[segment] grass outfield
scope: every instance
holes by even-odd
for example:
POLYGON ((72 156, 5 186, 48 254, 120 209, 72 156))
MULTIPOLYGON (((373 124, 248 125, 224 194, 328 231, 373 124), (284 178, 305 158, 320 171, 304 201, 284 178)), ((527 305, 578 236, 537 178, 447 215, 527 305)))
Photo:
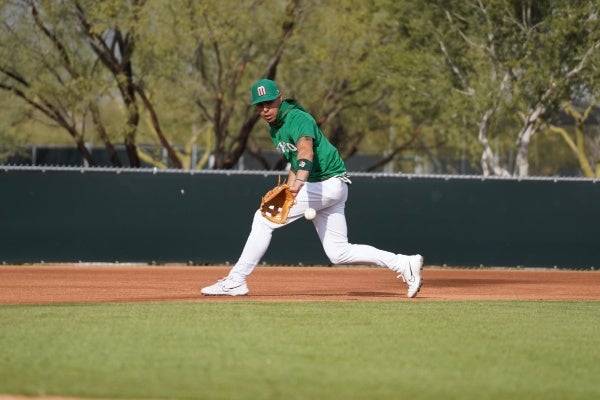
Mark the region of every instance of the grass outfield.
POLYGON ((0 306, 0 393, 36 396, 44 395, 93 398, 200 399, 584 399, 600 398, 600 352, 598 344, 600 328, 600 302, 418 302, 318 302, 264 303, 243 301, 210 303, 160 303, 0 306))

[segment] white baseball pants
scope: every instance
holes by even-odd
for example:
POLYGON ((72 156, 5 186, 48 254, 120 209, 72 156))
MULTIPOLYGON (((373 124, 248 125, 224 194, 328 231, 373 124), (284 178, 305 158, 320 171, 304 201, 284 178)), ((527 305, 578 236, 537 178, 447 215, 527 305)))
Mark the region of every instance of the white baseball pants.
MULTIPOLYGON (((291 209, 286 224, 274 224, 262 216, 258 209, 254 216, 251 231, 239 259, 229 273, 230 278, 237 281, 245 281, 265 254, 271 241, 273 231, 302 218, 306 209, 310 207, 317 211, 316 217, 312 220, 326 255, 333 264, 356 264, 375 265, 385 267, 399 273, 405 268, 407 261, 407 256, 378 249, 370 245, 358 244, 350 244, 348 240, 345 213, 345 205, 348 195, 348 185, 339 178, 333 177, 322 182, 313 183, 308 181, 299 192, 296 198, 296 203, 291 209)), ((301 249, 302 243, 292 244, 293 249, 301 249)))

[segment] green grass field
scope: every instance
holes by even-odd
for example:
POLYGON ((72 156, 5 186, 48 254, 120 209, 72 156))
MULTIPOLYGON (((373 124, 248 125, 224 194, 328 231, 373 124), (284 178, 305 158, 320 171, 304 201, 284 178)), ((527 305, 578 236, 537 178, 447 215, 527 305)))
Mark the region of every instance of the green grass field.
POLYGON ((0 307, 0 393, 36 396, 51 395, 93 398, 164 399, 506 399, 600 399, 600 352, 598 344, 600 329, 600 302, 419 302, 319 302, 263 303, 242 301, 210 303, 161 303, 7 306, 0 307))

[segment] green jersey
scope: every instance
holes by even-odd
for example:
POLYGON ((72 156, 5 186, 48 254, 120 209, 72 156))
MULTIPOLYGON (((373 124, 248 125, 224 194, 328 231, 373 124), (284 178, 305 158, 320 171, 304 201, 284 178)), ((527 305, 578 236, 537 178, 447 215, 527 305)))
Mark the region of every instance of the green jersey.
POLYGON ((297 156, 298 152, 296 144, 300 138, 305 136, 313 138, 313 165, 308 178, 308 182, 317 182, 325 180, 331 177, 346 174, 345 164, 338 151, 328 140, 319 128, 314 118, 293 100, 286 99, 282 102, 276 121, 270 124, 270 132, 271 138, 276 147, 290 164, 293 171, 298 172, 297 156))

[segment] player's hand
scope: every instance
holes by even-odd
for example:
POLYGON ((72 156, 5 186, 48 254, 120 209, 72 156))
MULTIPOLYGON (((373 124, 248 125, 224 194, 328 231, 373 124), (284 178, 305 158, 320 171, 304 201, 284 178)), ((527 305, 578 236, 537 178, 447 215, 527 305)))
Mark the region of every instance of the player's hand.
POLYGON ((303 182, 296 180, 293 185, 289 188, 290 191, 293 195, 295 198, 298 194, 298 193, 304 185, 303 182))

